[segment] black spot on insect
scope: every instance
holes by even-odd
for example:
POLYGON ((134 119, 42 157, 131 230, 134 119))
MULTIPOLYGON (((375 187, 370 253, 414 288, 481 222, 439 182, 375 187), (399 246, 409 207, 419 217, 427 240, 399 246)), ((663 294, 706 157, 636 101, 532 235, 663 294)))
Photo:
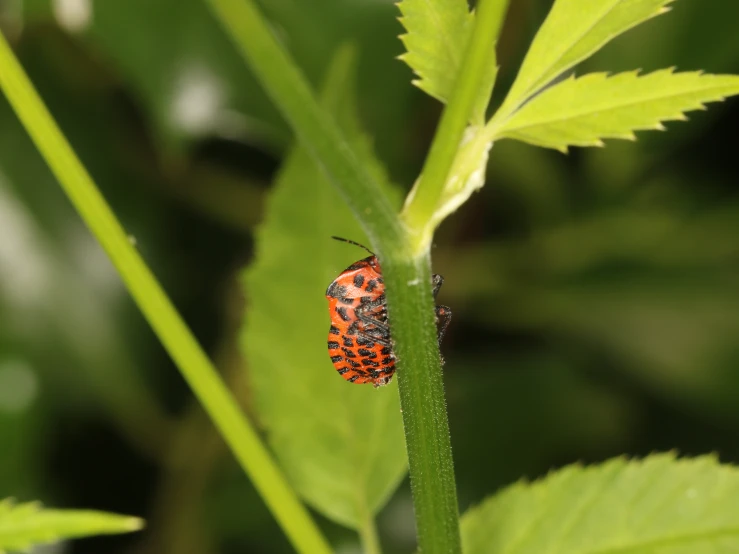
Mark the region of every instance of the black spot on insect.
POLYGON ((347 270, 356 270, 365 268, 368 264, 365 260, 361 260, 361 261, 356 262, 347 268, 347 270))
POLYGON ((354 277, 353 282, 354 286, 358 288, 361 288, 364 283, 364 276, 360 273, 359 273, 354 277))
POLYGON ((384 358, 380 361, 381 365, 387 366, 387 365, 392 363, 396 360, 393 357, 389 356, 385 358, 384 358))
POLYGON ((348 337, 343 337, 343 345, 347 347, 353 347, 354 345, 352 338, 348 337))
POLYGON ((348 335, 357 335, 358 333, 359 322, 355 320, 350 326, 347 330, 346 333, 348 335))
POLYGON ((342 297, 340 298, 339 299, 339 303, 340 302, 347 305, 353 305, 355 301, 353 298, 348 298, 342 297))
POLYGON ((375 367, 379 367, 380 364, 372 360, 366 358, 361 360, 362 365, 367 366, 375 367))
POLYGON ((387 356, 391 354, 392 352, 392 351, 391 347, 387 346, 386 346, 382 348, 381 353, 383 355, 387 356))
POLYGON ((358 346, 364 346, 369 348, 373 348, 375 345, 375 343, 367 338, 363 337, 359 337, 356 342, 358 346))
POLYGON ((350 359, 348 360, 347 360, 354 369, 359 368, 361 368, 361 364, 351 359, 350 359))
POLYGON ((383 284, 384 284, 384 279, 381 277, 380 277, 377 279, 378 283, 383 284))
POLYGON ((330 334, 336 335, 340 335, 340 330, 336 327, 332 325, 331 324, 330 330, 330 334))
POLYGON ((351 319, 348 314, 346 310, 346 308, 338 306, 335 309, 335 310, 339 316, 340 316, 343 321, 350 321, 351 319))
POLYGON ((341 375, 345 374, 346 373, 350 370, 349 369, 348 367, 343 367, 338 369, 337 368, 337 373, 341 375))
POLYGON ((328 341, 328 344, 327 342, 328 349, 338 349, 340 346, 338 342, 334 341, 328 341))
POLYGON ((364 305, 372 301, 372 298, 369 296, 363 296, 361 297, 360 298, 360 304, 364 305))
POLYGON ((356 358, 356 355, 350 349, 346 348, 341 348, 342 351, 347 358, 356 358))
POLYGON ((345 297, 347 293, 346 287, 335 282, 334 282, 327 288, 326 296, 332 297, 336 298, 345 297))
POLYGON ((391 366, 384 369, 381 372, 386 375, 394 373, 395 369, 395 366, 391 366))
POLYGON ((348 381, 353 383, 354 382, 359 378, 359 375, 354 375, 348 379, 348 381))
POLYGON ((376 288, 378 284, 377 280, 373 279, 367 283, 367 284, 364 290, 369 293, 373 292, 375 288, 376 288))
POLYGON ((375 353, 369 350, 362 348, 361 348, 357 351, 360 356, 372 358, 377 356, 375 353))
POLYGON ((331 359, 332 363, 335 363, 343 361, 343 356, 339 355, 334 355, 336 356, 331 356, 331 359))

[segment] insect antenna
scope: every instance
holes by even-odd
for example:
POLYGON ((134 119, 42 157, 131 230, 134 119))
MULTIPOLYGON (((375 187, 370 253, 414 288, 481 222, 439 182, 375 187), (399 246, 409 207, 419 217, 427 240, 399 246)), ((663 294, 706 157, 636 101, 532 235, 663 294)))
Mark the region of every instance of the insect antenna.
POLYGON ((371 254, 371 255, 375 256, 375 253, 365 246, 357 242, 344 238, 335 236, 331 236, 331 238, 338 241, 345 242, 350 244, 355 245, 365 250, 371 254))

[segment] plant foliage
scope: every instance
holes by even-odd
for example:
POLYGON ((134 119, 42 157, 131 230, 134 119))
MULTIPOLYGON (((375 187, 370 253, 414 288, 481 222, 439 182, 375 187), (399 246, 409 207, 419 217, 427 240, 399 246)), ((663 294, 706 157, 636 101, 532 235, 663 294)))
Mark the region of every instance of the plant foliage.
POLYGON ((513 85, 499 113, 504 116, 510 113, 564 72, 592 55, 610 41, 631 28, 653 17, 668 12, 667 5, 675 0, 600 0, 585 2, 578 0, 557 0, 538 32, 530 47, 513 85))
MULTIPOLYGON (((662 129, 661 121, 684 118, 683 112, 702 108, 703 104, 739 93, 739 77, 727 75, 705 75, 699 72, 674 73, 670 68, 641 76, 632 71, 609 77, 604 73, 597 73, 553 84, 561 75, 592 55, 614 38, 637 25, 668 11, 673 0, 600 0, 589 2, 577 0, 557 0, 537 34, 502 105, 484 127, 472 124, 464 136, 437 202, 437 206, 422 230, 415 231, 430 243, 433 229, 483 186, 489 151, 496 139, 509 138, 566 151, 569 146, 601 146, 606 138, 634 138, 634 130, 662 129)), ((450 95, 438 93, 450 85, 435 74, 454 75, 458 68, 448 40, 438 38, 456 36, 458 49, 467 41, 467 32, 459 14, 467 8, 464 0, 443 2, 443 13, 456 14, 443 24, 439 16, 441 8, 406 0, 400 4, 408 34, 401 38, 409 51, 403 57, 422 78, 419 86, 433 96, 444 99, 450 95)))
POLYGON ((496 135, 501 138, 513 138, 536 145, 567 151, 567 146, 603 146, 602 138, 615 138, 635 140, 634 130, 664 129, 661 121, 686 119, 683 112, 704 108, 704 103, 721 100, 739 90, 739 76, 727 75, 704 75, 699 72, 674 73, 670 70, 662 70, 641 76, 633 71, 610 76, 604 73, 592 73, 576 79, 572 77, 542 92, 516 112, 497 129, 496 135))
POLYGON ((532 484, 520 483, 511 486, 469 511, 462 519, 463 543, 468 554, 520 554, 532 552, 552 554, 711 554, 737 551, 739 547, 739 469, 721 464, 712 456, 678 460, 674 454, 658 454, 636 462, 620 458, 592 467, 570 466, 532 484))
MULTIPOLYGON (((406 451, 395 383, 381 391, 349 385, 335 375, 325 351, 328 323, 322 291, 348 263, 366 255, 328 240, 333 233, 365 241, 352 212, 387 259, 388 306, 397 348, 412 478, 414 486, 419 543, 424 551, 457 552, 458 535, 456 494, 429 285, 430 249, 434 228, 484 184, 488 153, 495 140, 510 138, 565 151, 569 146, 597 146, 606 138, 633 138, 636 130, 661 128, 663 121, 684 118, 684 113, 739 92, 739 77, 661 70, 642 76, 632 71, 608 77, 604 72, 556 81, 621 33, 668 10, 672 0, 556 0, 534 41, 500 110, 485 124, 485 114, 496 74, 495 52, 489 50, 497 32, 495 12, 482 9, 505 0, 480 0, 475 16, 465 0, 403 0, 400 5, 407 53, 401 56, 419 76, 414 84, 449 106, 451 134, 439 133, 430 157, 433 178, 419 180, 409 199, 424 197, 422 215, 409 226, 397 216, 386 175, 357 124, 351 88, 353 56, 341 50, 326 82, 322 108, 317 105, 305 78, 275 36, 252 0, 210 0, 210 4, 250 63, 269 96, 302 141, 287 157, 268 204, 266 221, 257 236, 257 260, 243 277, 249 306, 243 342, 253 381, 256 410, 272 447, 296 491, 323 515, 364 532, 406 472, 406 451)), ((598 467, 569 467, 533 484, 516 484, 470 511, 462 522, 467 552, 575 554, 655 553, 664 554, 731 552, 739 549, 739 483, 735 467, 721 466, 711 457, 680 461, 672 455, 656 455, 641 461, 614 460, 598 467)), ((296 526, 295 510, 279 510, 292 500, 292 490, 281 485, 280 477, 187 330, 129 244, 122 230, 32 89, 9 47, 0 39, 0 84, 77 208, 118 265, 120 273, 173 356, 262 494, 300 550, 316 552, 324 542, 307 517, 296 526)), ((127 532, 142 527, 139 519, 95 512, 43 510, 36 504, 17 505, 0 502, 0 550, 23 550, 41 542, 101 533, 127 532)), ((279 144, 282 125, 264 98, 254 96, 241 107, 270 130, 257 132, 279 144)), ((218 95, 228 92, 195 62, 182 73, 186 79, 208 77, 218 95)), ((164 128, 171 99, 167 96, 155 107, 164 128)), ((197 134, 210 128, 184 124, 179 131, 197 134)), ((150 54, 144 48, 129 59, 137 66, 150 54)), ((143 97, 155 96, 153 90, 141 88, 143 97)), ((189 17, 202 21, 198 7, 189 17)), ((573 239, 591 238, 581 231, 573 239)))
POLYGON ((128 533, 139 530, 144 526, 144 522, 139 518, 95 511, 79 510, 64 510, 46 509, 36 502, 17 504, 10 499, 0 500, 0 554, 8 552, 24 552, 36 545, 67 539, 106 534, 128 533))
MULTIPOLYGON (((469 11, 466 0, 443 0, 439 2, 426 2, 422 0, 404 0, 397 5, 403 16, 398 18, 408 32, 400 37, 408 51, 398 57, 407 63, 418 77, 412 83, 428 94, 444 103, 448 102, 459 76, 475 20, 475 14, 469 11)), ((494 52, 490 52, 490 62, 484 70, 484 78, 476 96, 473 112, 470 116, 470 122, 476 125, 484 124, 485 113, 497 73, 497 68, 494 52)))
POLYGON ((466 0, 443 0, 439 2, 426 2, 422 0, 404 0, 397 5, 403 16, 398 18, 408 32, 400 37, 407 51, 399 57, 411 67, 418 77, 413 83, 428 94, 443 102, 447 101, 451 93, 463 59, 465 47, 470 35, 474 16, 469 12, 466 0))

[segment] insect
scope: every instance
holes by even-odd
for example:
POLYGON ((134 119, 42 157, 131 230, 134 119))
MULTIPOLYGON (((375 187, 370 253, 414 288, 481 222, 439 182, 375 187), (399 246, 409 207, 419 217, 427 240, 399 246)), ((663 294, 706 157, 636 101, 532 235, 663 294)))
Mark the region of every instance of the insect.
MULTIPOLYGON (((330 358, 338 373, 347 381, 360 384, 371 383, 376 387, 389 384, 396 369, 396 361, 388 323, 384 282, 380 265, 377 256, 365 246, 347 239, 332 237, 334 239, 358 246, 369 252, 370 256, 356 262, 343 271, 329 286, 326 292, 331 320, 331 325, 327 342, 330 358)), ((436 306, 437 338, 440 343, 451 318, 451 310, 445 306, 436 306)), ((436 297, 443 283, 443 277, 435 274, 432 278, 433 296, 436 297)))

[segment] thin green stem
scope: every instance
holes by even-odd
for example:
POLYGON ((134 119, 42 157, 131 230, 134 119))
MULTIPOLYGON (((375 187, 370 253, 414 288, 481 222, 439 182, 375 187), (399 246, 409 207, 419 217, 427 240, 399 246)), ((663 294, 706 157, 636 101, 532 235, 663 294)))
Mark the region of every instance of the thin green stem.
POLYGON ((303 76, 285 49, 275 38, 268 24, 252 0, 205 0, 250 66, 277 107, 289 123, 301 143, 319 164, 344 200, 349 206, 373 243, 404 244, 402 228, 391 205, 376 180, 354 153, 334 121, 318 103, 316 97, 303 76))
POLYGON ((131 244, 127 235, 44 105, 4 37, 0 33, 0 85, 19 118, 74 206, 94 235, 108 254, 135 301, 246 472, 297 550, 308 553, 329 553, 330 548, 306 510, 294 493, 211 363, 142 259, 131 244))
POLYGON ((442 116, 420 178, 409 201, 404 209, 402 217, 411 236, 411 248, 417 255, 430 247, 435 224, 433 215, 437 208, 451 173, 453 163, 460 147, 465 129, 471 118, 487 65, 496 63, 495 45, 509 0, 480 0, 476 15, 474 28, 468 43, 457 82, 442 116))
POLYGON ((382 551, 376 526, 375 520, 372 514, 368 514, 362 526, 359 531, 364 554, 382 554, 382 551))

